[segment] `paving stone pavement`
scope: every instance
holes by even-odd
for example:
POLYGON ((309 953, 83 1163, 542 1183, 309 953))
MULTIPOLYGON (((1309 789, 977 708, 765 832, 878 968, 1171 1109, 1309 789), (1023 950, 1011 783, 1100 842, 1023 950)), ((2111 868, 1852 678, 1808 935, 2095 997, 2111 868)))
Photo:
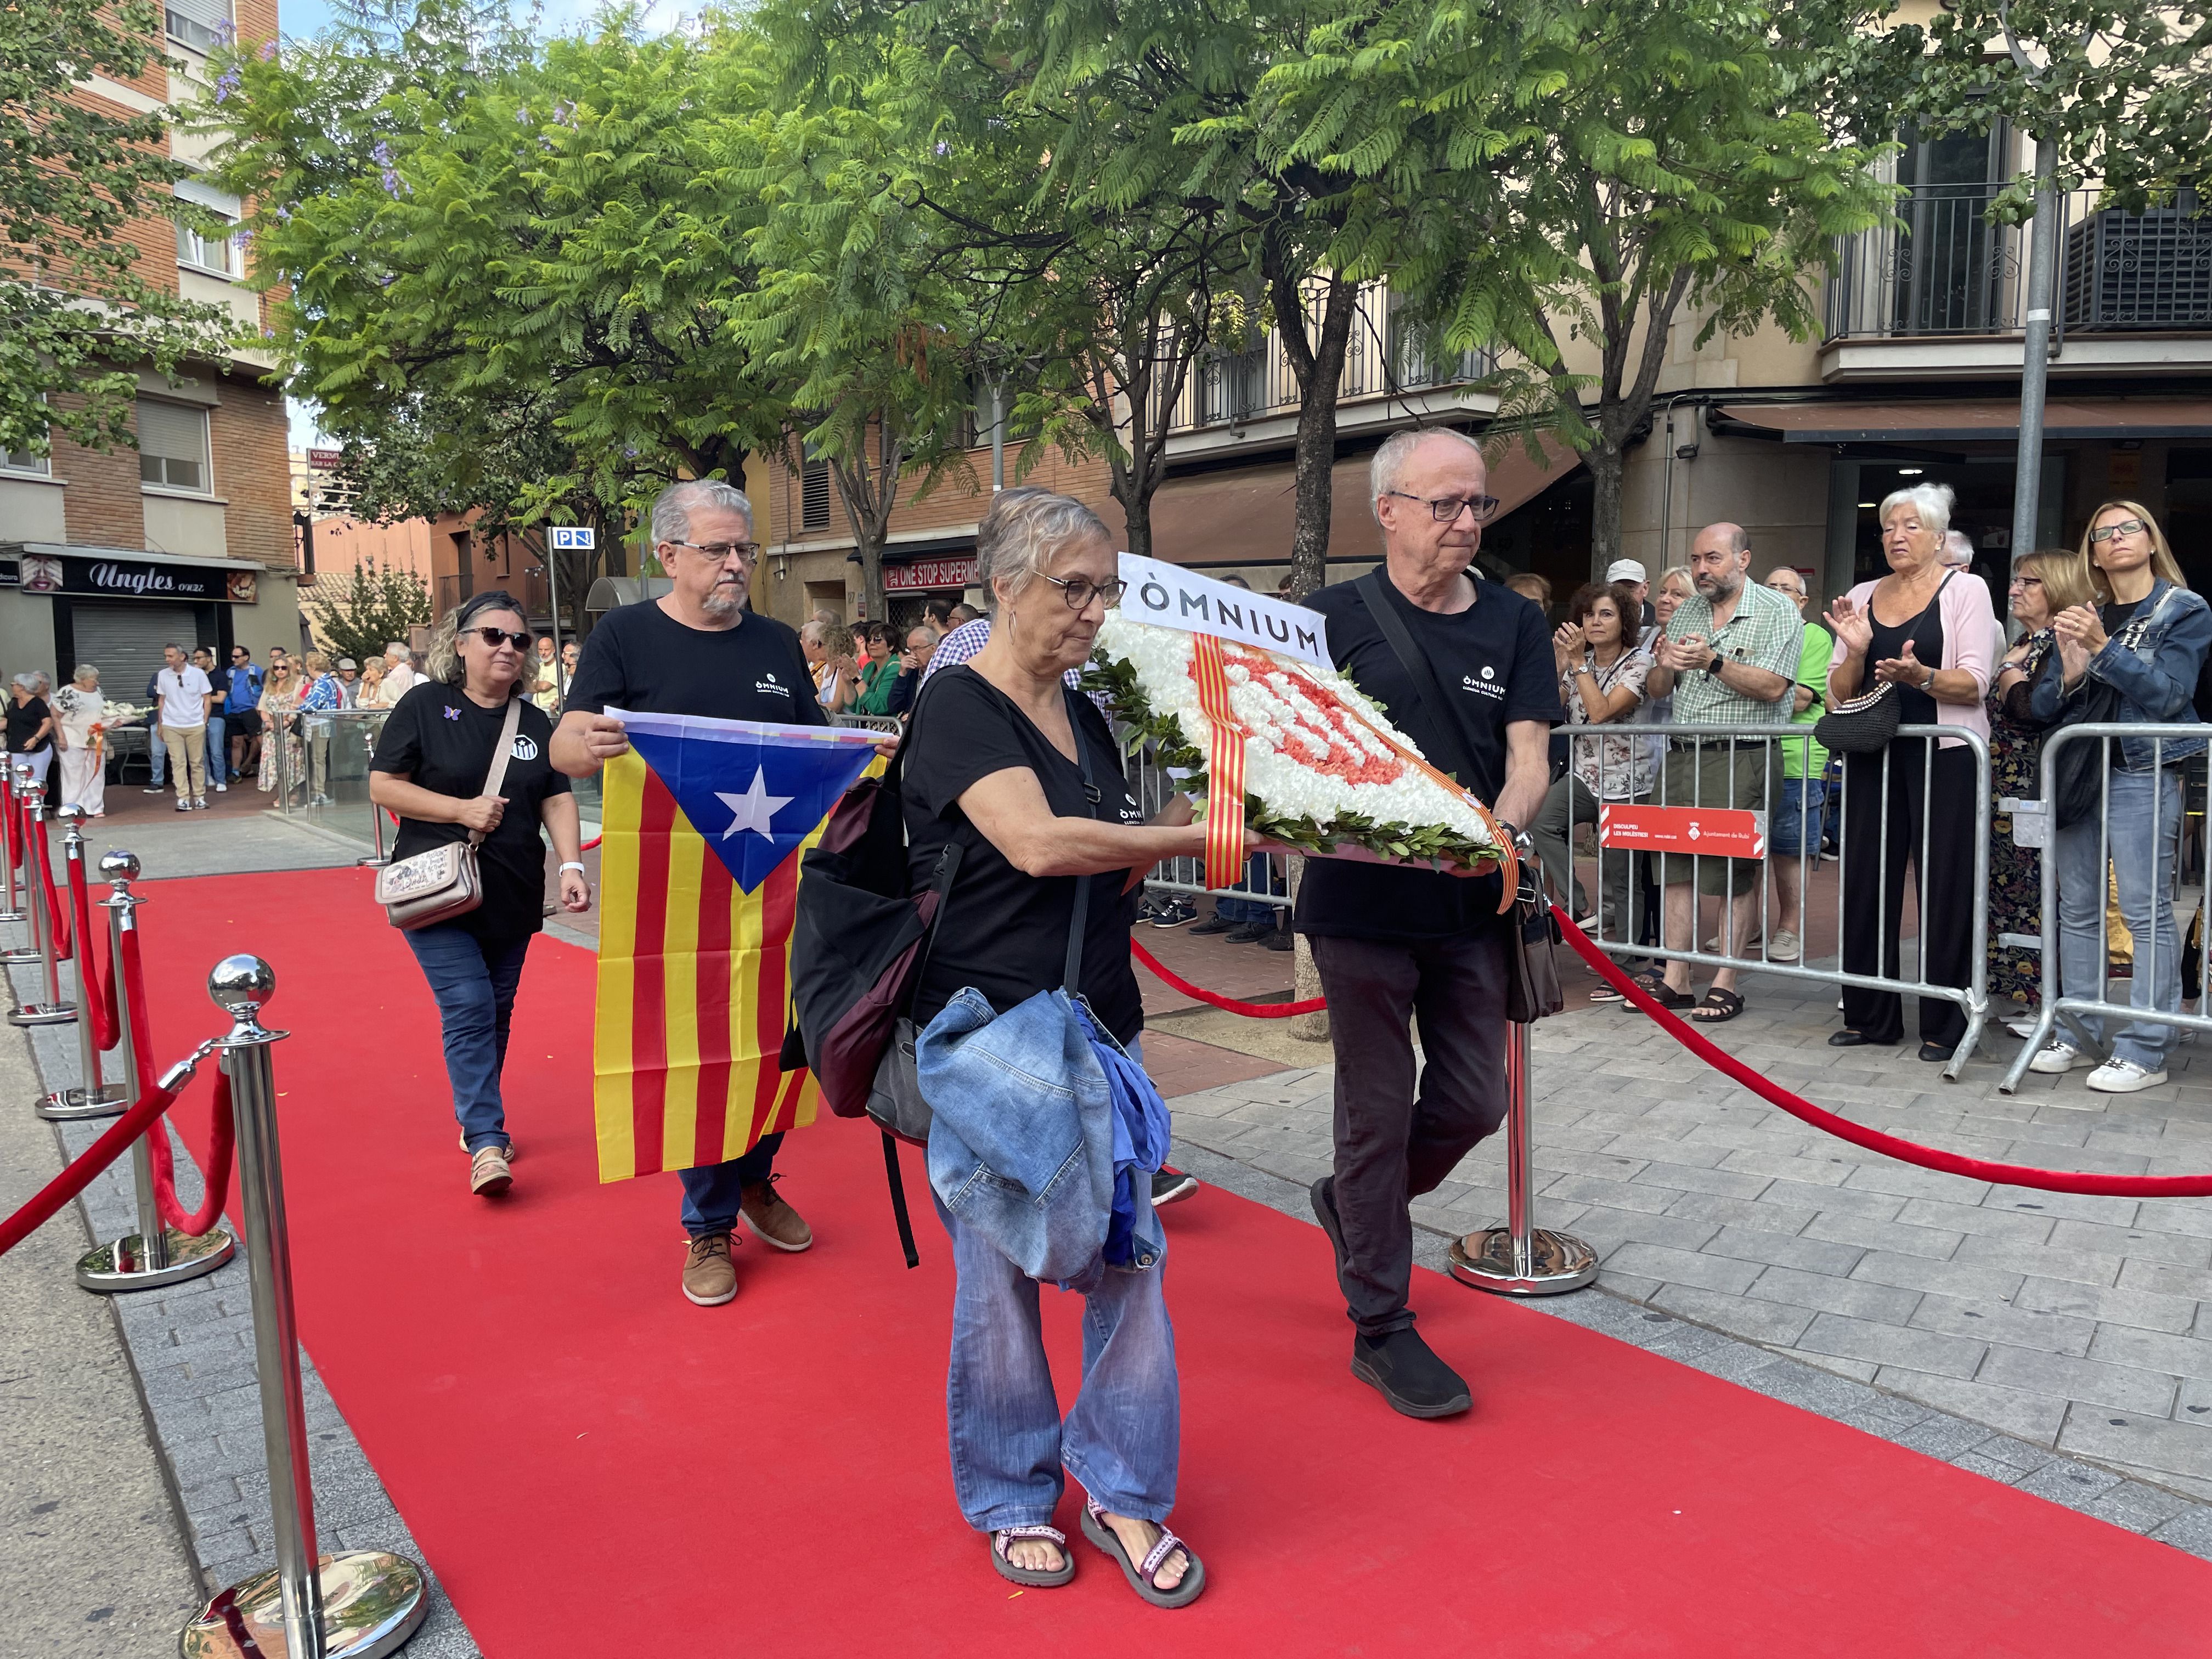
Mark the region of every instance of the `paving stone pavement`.
MULTIPOLYGON (((2212 1501, 2212 1200, 2085 1197, 1997 1186, 1908 1166, 1828 1137, 1758 1100, 1694 1058, 1642 1016, 1601 1005, 1545 1020, 1534 1030, 1538 1223, 1577 1232, 1603 1253, 1602 1287, 1628 1300, 1844 1377, 2197 1501, 2212 1501)), ((1822 1105, 1906 1139, 1986 1158, 2077 1171, 2178 1174, 2212 1170, 2212 1044, 2178 1048, 2169 1085, 2131 1097, 2094 1096, 2072 1077, 2027 1076, 2016 1096, 1996 1091, 2004 1066, 1989 1049, 1953 1085, 1915 1048, 1831 1050, 1825 1043, 1837 1024, 1832 986, 1749 975, 1746 1014, 1711 1033, 1724 1048, 1822 1105)), ((1334 1070, 1325 1065, 1237 1083, 1172 1100, 1177 1138, 1301 1185, 1328 1169, 1334 1070)), ((1504 1209, 1502 1136, 1473 1153, 1414 1215, 1438 1237, 1498 1224, 1504 1209)), ((1999 1030, 2006 1060, 2018 1042, 1999 1030)))

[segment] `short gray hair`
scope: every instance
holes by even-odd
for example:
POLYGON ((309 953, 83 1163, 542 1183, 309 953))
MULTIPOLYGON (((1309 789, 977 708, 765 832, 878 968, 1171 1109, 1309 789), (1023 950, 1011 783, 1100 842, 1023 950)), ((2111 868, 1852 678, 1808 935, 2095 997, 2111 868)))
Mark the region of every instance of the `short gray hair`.
POLYGON ((22 672, 13 676, 13 684, 27 693, 34 693, 38 690, 41 676, 34 672, 22 672))
POLYGON ((1482 459, 1481 444, 1468 434, 1449 427, 1410 428, 1394 434, 1377 450, 1370 461, 1369 504, 1379 524, 1378 499, 1396 490, 1406 464, 1420 445, 1431 439, 1451 440, 1474 452, 1478 459, 1482 459))
POLYGON ((1877 526, 1885 526, 1893 507, 1910 504, 1917 511, 1923 528, 1933 532, 1940 544, 1949 529, 1955 494, 1948 485, 1932 483, 1923 483, 1893 491, 1883 498, 1877 513, 1877 526))
POLYGON ((1976 551, 1972 540, 1963 532, 1954 529, 1945 532, 1940 558, 1944 564, 1963 568, 1971 567, 1976 551))
POLYGON ((746 519, 749 532, 756 522, 752 505, 742 490, 721 479, 698 479, 680 481, 661 490, 650 510, 650 533, 654 543, 684 541, 690 534, 691 514, 702 508, 720 508, 741 513, 746 519))
POLYGON ((1072 542, 1091 536, 1111 543, 1105 525, 1090 507, 1073 498, 1031 485, 1000 490, 978 527, 975 580, 995 604, 995 581, 1005 580, 1016 592, 1042 572, 1054 555, 1072 542))
POLYGON ((74 669, 71 678, 73 683, 83 682, 88 679, 97 680, 100 671, 95 666, 87 664, 80 664, 74 669))

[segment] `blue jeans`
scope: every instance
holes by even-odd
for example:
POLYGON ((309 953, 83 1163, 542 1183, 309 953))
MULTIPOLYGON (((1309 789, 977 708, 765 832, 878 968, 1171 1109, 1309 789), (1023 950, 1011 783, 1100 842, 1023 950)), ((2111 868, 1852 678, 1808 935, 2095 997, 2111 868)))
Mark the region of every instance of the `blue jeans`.
MULTIPOLYGON (((2130 1006, 2172 1012, 2180 1007, 2180 945, 2172 903, 2182 801, 2179 771, 2169 768, 2159 774, 2115 771, 2110 774, 2110 859, 2123 919, 2136 939, 2130 1006)), ((2103 927, 2106 893, 2098 820, 2094 816, 2056 833, 2062 994, 2092 999, 2104 994, 2108 965, 2103 927)), ((2080 1022, 2094 1041, 2109 1044, 2112 1054, 2153 1071, 2161 1070, 2176 1028, 2153 1021, 2133 1021, 2112 1034, 2103 1017, 2082 1015, 2080 1022)))
MULTIPOLYGON (((1039 1284, 949 1212, 932 1196, 953 1244, 957 1279, 947 1391, 949 1443, 957 1500, 969 1524, 979 1530, 1050 1522, 1064 1487, 1065 1469, 1105 1509, 1118 1515, 1164 1522, 1174 1505, 1179 1461, 1179 1392, 1173 1333, 1163 1292, 1166 1249, 1150 1269, 1130 1270, 1098 1266, 1085 1296, 1081 1381, 1074 1405, 1063 1423, 1041 1334, 1039 1284)), ((1150 1212, 1149 1183, 1138 1182, 1137 1200, 1150 1212)))
MULTIPOLYGON (((1275 926, 1277 907, 1258 899, 1224 897, 1216 899, 1215 914, 1223 920, 1243 926, 1275 926)), ((1255 853, 1249 857, 1245 884, 1254 892, 1273 891, 1268 854, 1255 853)))
POLYGON ((167 752, 159 727, 149 725, 148 728, 149 744, 150 787, 157 789, 164 785, 166 777, 167 752))
POLYGON ((471 1154, 484 1146, 508 1146, 501 1093, 501 1075, 507 1044, 512 1008, 529 943, 528 936, 512 943, 487 945, 461 925, 448 922, 409 932, 404 935, 425 974, 441 1013, 446 1061, 458 1118, 471 1154))
POLYGON ((205 752, 208 780, 210 785, 228 782, 234 775, 228 763, 225 718, 221 713, 211 714, 206 723, 205 752))
POLYGON ((772 1173, 775 1157, 785 1136, 781 1131, 763 1136, 756 1146, 738 1159, 678 1170, 684 1194, 679 1213, 687 1233, 694 1238, 732 1231, 736 1224, 743 1187, 766 1181, 772 1173))
POLYGON ((1790 777, 1784 780, 1778 808, 1771 823, 1769 840, 1770 856, 1817 857, 1821 848, 1826 787, 1824 779, 1790 777))

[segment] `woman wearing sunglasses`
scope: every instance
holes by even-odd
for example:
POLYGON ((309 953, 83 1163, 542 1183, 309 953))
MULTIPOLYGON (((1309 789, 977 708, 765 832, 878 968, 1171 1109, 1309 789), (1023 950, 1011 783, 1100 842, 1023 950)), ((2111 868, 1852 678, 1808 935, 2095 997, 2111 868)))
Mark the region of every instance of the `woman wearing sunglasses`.
POLYGON ((447 617, 433 643, 427 673, 404 694, 383 727, 371 766, 371 801, 399 816, 393 858, 399 860, 480 831, 481 906, 463 917, 405 933, 437 1003, 462 1148, 471 1158, 471 1191, 490 1197, 508 1190, 512 1151, 500 1085, 513 1006, 530 939, 543 927, 544 829, 558 854, 562 908, 574 915, 589 908, 590 892, 580 853, 579 815, 569 781, 550 764, 551 720, 531 702, 525 672, 534 646, 520 605, 504 591, 480 593, 447 617), (497 793, 486 791, 512 698, 520 698, 519 717, 497 793))
MULTIPOLYGON (((2058 791, 2051 847, 2057 872, 2061 994, 2079 999, 2104 997, 2108 945, 2103 935, 2107 848, 2124 919, 2136 944, 2129 1002, 2138 1009, 2171 1013, 2180 1008, 2180 951, 2171 898, 2183 807, 2183 765, 2205 749, 2203 739, 2129 736, 2114 740, 2077 738, 2055 763, 2058 791), (2090 766, 2098 787, 2069 810, 2068 779, 2080 763, 2090 766)), ((2051 618, 2057 644, 2033 684, 2030 714, 2045 726, 2113 721, 2140 725, 2194 724, 2194 696, 2212 638, 2212 607, 2190 590, 2154 517, 2136 501, 2114 500, 2093 513, 2081 546, 2099 603, 2070 605, 2051 618)), ((2175 1028, 2152 1019, 2125 1024, 2085 1016, 2082 1027, 2112 1054, 2086 1080, 2093 1091, 2133 1092, 2162 1085, 2175 1028)), ((2037 1073, 2063 1073, 2086 1060, 2064 1030, 2031 1062, 2037 1073)))
POLYGON ((304 750, 298 714, 305 692, 300 674, 289 658, 272 656, 258 709, 263 738, 256 787, 263 793, 276 790, 281 763, 288 798, 301 789, 305 781, 304 750))

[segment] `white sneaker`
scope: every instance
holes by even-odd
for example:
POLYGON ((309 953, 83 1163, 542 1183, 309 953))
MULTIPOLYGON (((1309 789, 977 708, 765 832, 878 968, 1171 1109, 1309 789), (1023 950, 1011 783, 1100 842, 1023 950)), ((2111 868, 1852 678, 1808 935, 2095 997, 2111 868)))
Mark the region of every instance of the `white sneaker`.
POLYGON ((1785 930, 1778 932, 1769 945, 1766 954, 1769 960, 1782 963, 1793 963, 1799 960, 1802 951, 1802 942, 1795 933, 1785 930))
POLYGON ((2117 1093, 2136 1092, 2160 1085, 2168 1081, 2166 1070, 2149 1071, 2135 1062, 2117 1057, 2095 1068, 2086 1080, 2090 1090, 2100 1092, 2117 1093))
POLYGON ((220 793, 228 793, 228 784, 218 781, 213 786, 215 792, 220 793))
POLYGON ((2039 1021, 2031 1017, 2005 1020, 2004 1024, 2007 1030, 2023 1039, 2034 1036, 2039 1021))
POLYGON ((2062 1074, 2069 1071, 2083 1059, 2077 1048, 2063 1042, 2054 1042, 2039 1052, 2030 1063, 2030 1069, 2039 1073, 2062 1074))

